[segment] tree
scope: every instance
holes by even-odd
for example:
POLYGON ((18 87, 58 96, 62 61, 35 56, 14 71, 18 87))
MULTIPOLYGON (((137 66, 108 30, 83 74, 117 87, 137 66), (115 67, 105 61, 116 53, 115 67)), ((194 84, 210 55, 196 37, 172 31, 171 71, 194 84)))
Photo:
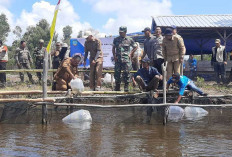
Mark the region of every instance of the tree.
POLYGON ((10 31, 10 26, 8 22, 8 20, 5 14, 1 14, 0 17, 0 38, 2 41, 6 41, 7 36, 8 38, 8 34, 10 31))
POLYGON ((22 36, 22 30, 20 26, 16 26, 14 30, 13 31, 14 36, 15 35, 18 40, 20 40, 22 36))
POLYGON ((63 30, 63 40, 62 41, 68 44, 69 45, 70 45, 70 41, 72 32, 72 27, 68 25, 69 26, 64 27, 63 30))
MULTIPOLYGON (((39 40, 42 39, 44 40, 44 46, 48 46, 47 45, 50 39, 50 25, 45 19, 41 19, 36 25, 37 26, 29 26, 23 36, 23 38, 27 43, 28 48, 31 50, 35 49, 38 45, 39 40)), ((55 32, 53 40, 56 42, 58 37, 58 34, 56 33, 55 32)))

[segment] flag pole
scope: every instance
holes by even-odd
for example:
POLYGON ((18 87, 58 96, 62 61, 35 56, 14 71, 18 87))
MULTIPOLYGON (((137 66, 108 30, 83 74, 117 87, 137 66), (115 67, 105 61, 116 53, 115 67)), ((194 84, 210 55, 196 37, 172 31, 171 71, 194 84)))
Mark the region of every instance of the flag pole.
MULTIPOLYGON (((55 9, 54 15, 50 30, 50 40, 47 47, 46 51, 44 52, 43 69, 43 85, 42 89, 43 93, 43 99, 44 101, 47 97, 47 86, 48 70, 48 53, 50 53, 51 46, 53 39, 55 31, 55 28, 57 16, 59 9, 59 7, 61 0, 59 0, 55 9)), ((42 106, 42 124, 47 124, 47 106, 46 101, 42 106)))
MULTIPOLYGON (((48 54, 45 50, 44 54, 43 67, 43 88, 42 86, 43 94, 43 99, 44 101, 47 97, 47 84, 48 68, 48 54)), ((47 124, 47 105, 45 102, 42 106, 42 124, 47 124)))

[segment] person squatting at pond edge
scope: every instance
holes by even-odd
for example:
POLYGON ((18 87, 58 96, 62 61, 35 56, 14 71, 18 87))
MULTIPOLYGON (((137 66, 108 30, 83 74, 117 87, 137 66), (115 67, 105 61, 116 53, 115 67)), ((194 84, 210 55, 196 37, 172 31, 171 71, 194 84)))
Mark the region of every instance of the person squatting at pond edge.
POLYGON ((196 86, 192 80, 185 76, 180 76, 180 74, 179 73, 173 74, 170 78, 167 83, 167 93, 170 85, 170 84, 175 83, 179 86, 179 95, 176 101, 175 102, 177 105, 181 99, 181 98, 184 94, 185 88, 190 89, 188 90, 192 90, 196 92, 202 96, 207 96, 207 94, 205 93, 200 89, 196 86))
POLYGON ((72 88, 70 84, 71 80, 77 78, 78 74, 78 68, 77 70, 79 63, 80 65, 81 60, 81 56, 79 55, 74 55, 73 57, 65 58, 58 69, 55 75, 54 74, 55 88, 56 86, 55 90, 58 90, 65 91, 72 88))
POLYGON ((98 39, 94 37, 92 33, 88 33, 85 43, 85 53, 84 62, 84 66, 86 66, 86 62, 88 55, 89 51, 90 53, 90 58, 89 56, 90 66, 90 90, 94 91, 94 90, 98 91, 101 90, 101 81, 103 65, 103 54, 101 46, 101 41, 98 39))
POLYGON ((122 77, 124 81, 125 85, 124 87, 124 91, 127 92, 129 91, 128 86, 129 86, 130 72, 130 71, 132 67, 131 62, 131 58, 133 57, 134 53, 137 49, 138 48, 136 44, 133 39, 127 36, 126 37, 127 27, 123 26, 122 25, 119 29, 119 32, 120 36, 115 38, 113 42, 113 46, 112 51, 114 57, 115 63, 115 74, 114 74, 116 86, 115 87, 115 91, 120 91, 121 77, 121 71, 123 71, 123 75, 122 77), (131 52, 130 50, 130 46, 131 47, 133 48, 131 52))
POLYGON ((132 77, 134 87, 135 86, 137 82, 140 89, 140 90, 145 91, 150 91, 152 90, 157 92, 158 95, 158 93, 157 89, 159 84, 159 81, 162 80, 162 76, 158 71, 157 69, 149 65, 151 60, 149 58, 145 58, 143 59, 142 60, 142 64, 143 68, 139 69, 134 75, 134 77, 132 77))

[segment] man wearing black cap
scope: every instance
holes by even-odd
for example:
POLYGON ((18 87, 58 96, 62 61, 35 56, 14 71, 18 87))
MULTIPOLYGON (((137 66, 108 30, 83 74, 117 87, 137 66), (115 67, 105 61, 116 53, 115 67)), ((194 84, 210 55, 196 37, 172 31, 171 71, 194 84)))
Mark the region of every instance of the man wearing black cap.
POLYGON ((172 75, 173 74, 180 73, 180 66, 183 61, 186 51, 184 43, 182 39, 177 37, 178 36, 174 36, 172 30, 173 29, 167 28, 164 34, 165 34, 165 38, 163 40, 163 45, 162 43, 163 49, 162 49, 164 60, 167 61, 167 79, 169 79, 172 75))
POLYGON ((147 27, 141 32, 144 32, 144 34, 146 38, 144 41, 144 50, 142 58, 144 58, 147 54, 147 56, 151 61, 153 63, 151 63, 153 67, 154 53, 154 47, 153 47, 155 42, 155 38, 151 33, 151 29, 148 27, 147 27))
POLYGON ((181 98, 184 94, 184 92, 186 88, 190 90, 192 90, 203 96, 207 96, 207 94, 202 91, 196 86, 192 80, 185 76, 180 76, 180 74, 178 73, 174 74, 173 74, 171 78, 168 80, 167 85, 167 91, 168 91, 170 84, 175 83, 179 86, 179 95, 176 101, 175 100, 176 105, 181 99, 181 98))
POLYGON ((149 66, 150 60, 149 58, 145 58, 143 59, 142 60, 142 64, 143 68, 139 69, 132 79, 133 80, 133 84, 136 85, 136 81, 138 83, 140 90, 147 91, 154 90, 156 91, 158 87, 159 81, 162 80, 162 76, 158 71, 157 69, 151 66, 149 66))
POLYGON ((177 32, 177 26, 173 25, 172 24, 171 29, 174 31, 172 31, 174 36, 178 36, 176 37, 181 38, 183 39, 177 32))

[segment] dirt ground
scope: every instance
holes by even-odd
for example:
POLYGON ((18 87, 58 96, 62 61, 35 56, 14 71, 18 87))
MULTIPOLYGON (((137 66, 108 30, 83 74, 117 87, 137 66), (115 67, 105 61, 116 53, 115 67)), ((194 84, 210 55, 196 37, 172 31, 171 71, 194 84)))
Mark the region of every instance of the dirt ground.
MULTIPOLYGON (((25 73, 25 82, 20 82, 20 80, 19 75, 13 74, 7 74, 7 87, 5 88, 1 88, 0 90, 3 91, 15 91, 20 90, 18 91, 37 90, 42 90, 42 86, 41 83, 39 83, 36 75, 33 75, 33 79, 35 80, 36 84, 31 84, 28 79, 27 75, 25 73)), ((197 80, 199 81, 195 81, 195 84, 205 92, 211 95, 221 95, 232 94, 232 83, 231 83, 227 85, 218 85, 215 83, 217 82, 211 81, 197 80)), ((103 83, 102 90, 105 91, 112 91, 111 85, 104 85, 103 83)), ((48 90, 51 90, 51 85, 52 79, 50 75, 48 82, 48 90)), ((129 89, 131 91, 138 91, 139 93, 139 89, 137 87, 133 88, 132 84, 129 89)), ((87 91, 89 90, 88 85, 88 81, 83 83, 85 84, 85 90, 87 91)), ((121 88, 123 91, 123 84, 121 88)))

